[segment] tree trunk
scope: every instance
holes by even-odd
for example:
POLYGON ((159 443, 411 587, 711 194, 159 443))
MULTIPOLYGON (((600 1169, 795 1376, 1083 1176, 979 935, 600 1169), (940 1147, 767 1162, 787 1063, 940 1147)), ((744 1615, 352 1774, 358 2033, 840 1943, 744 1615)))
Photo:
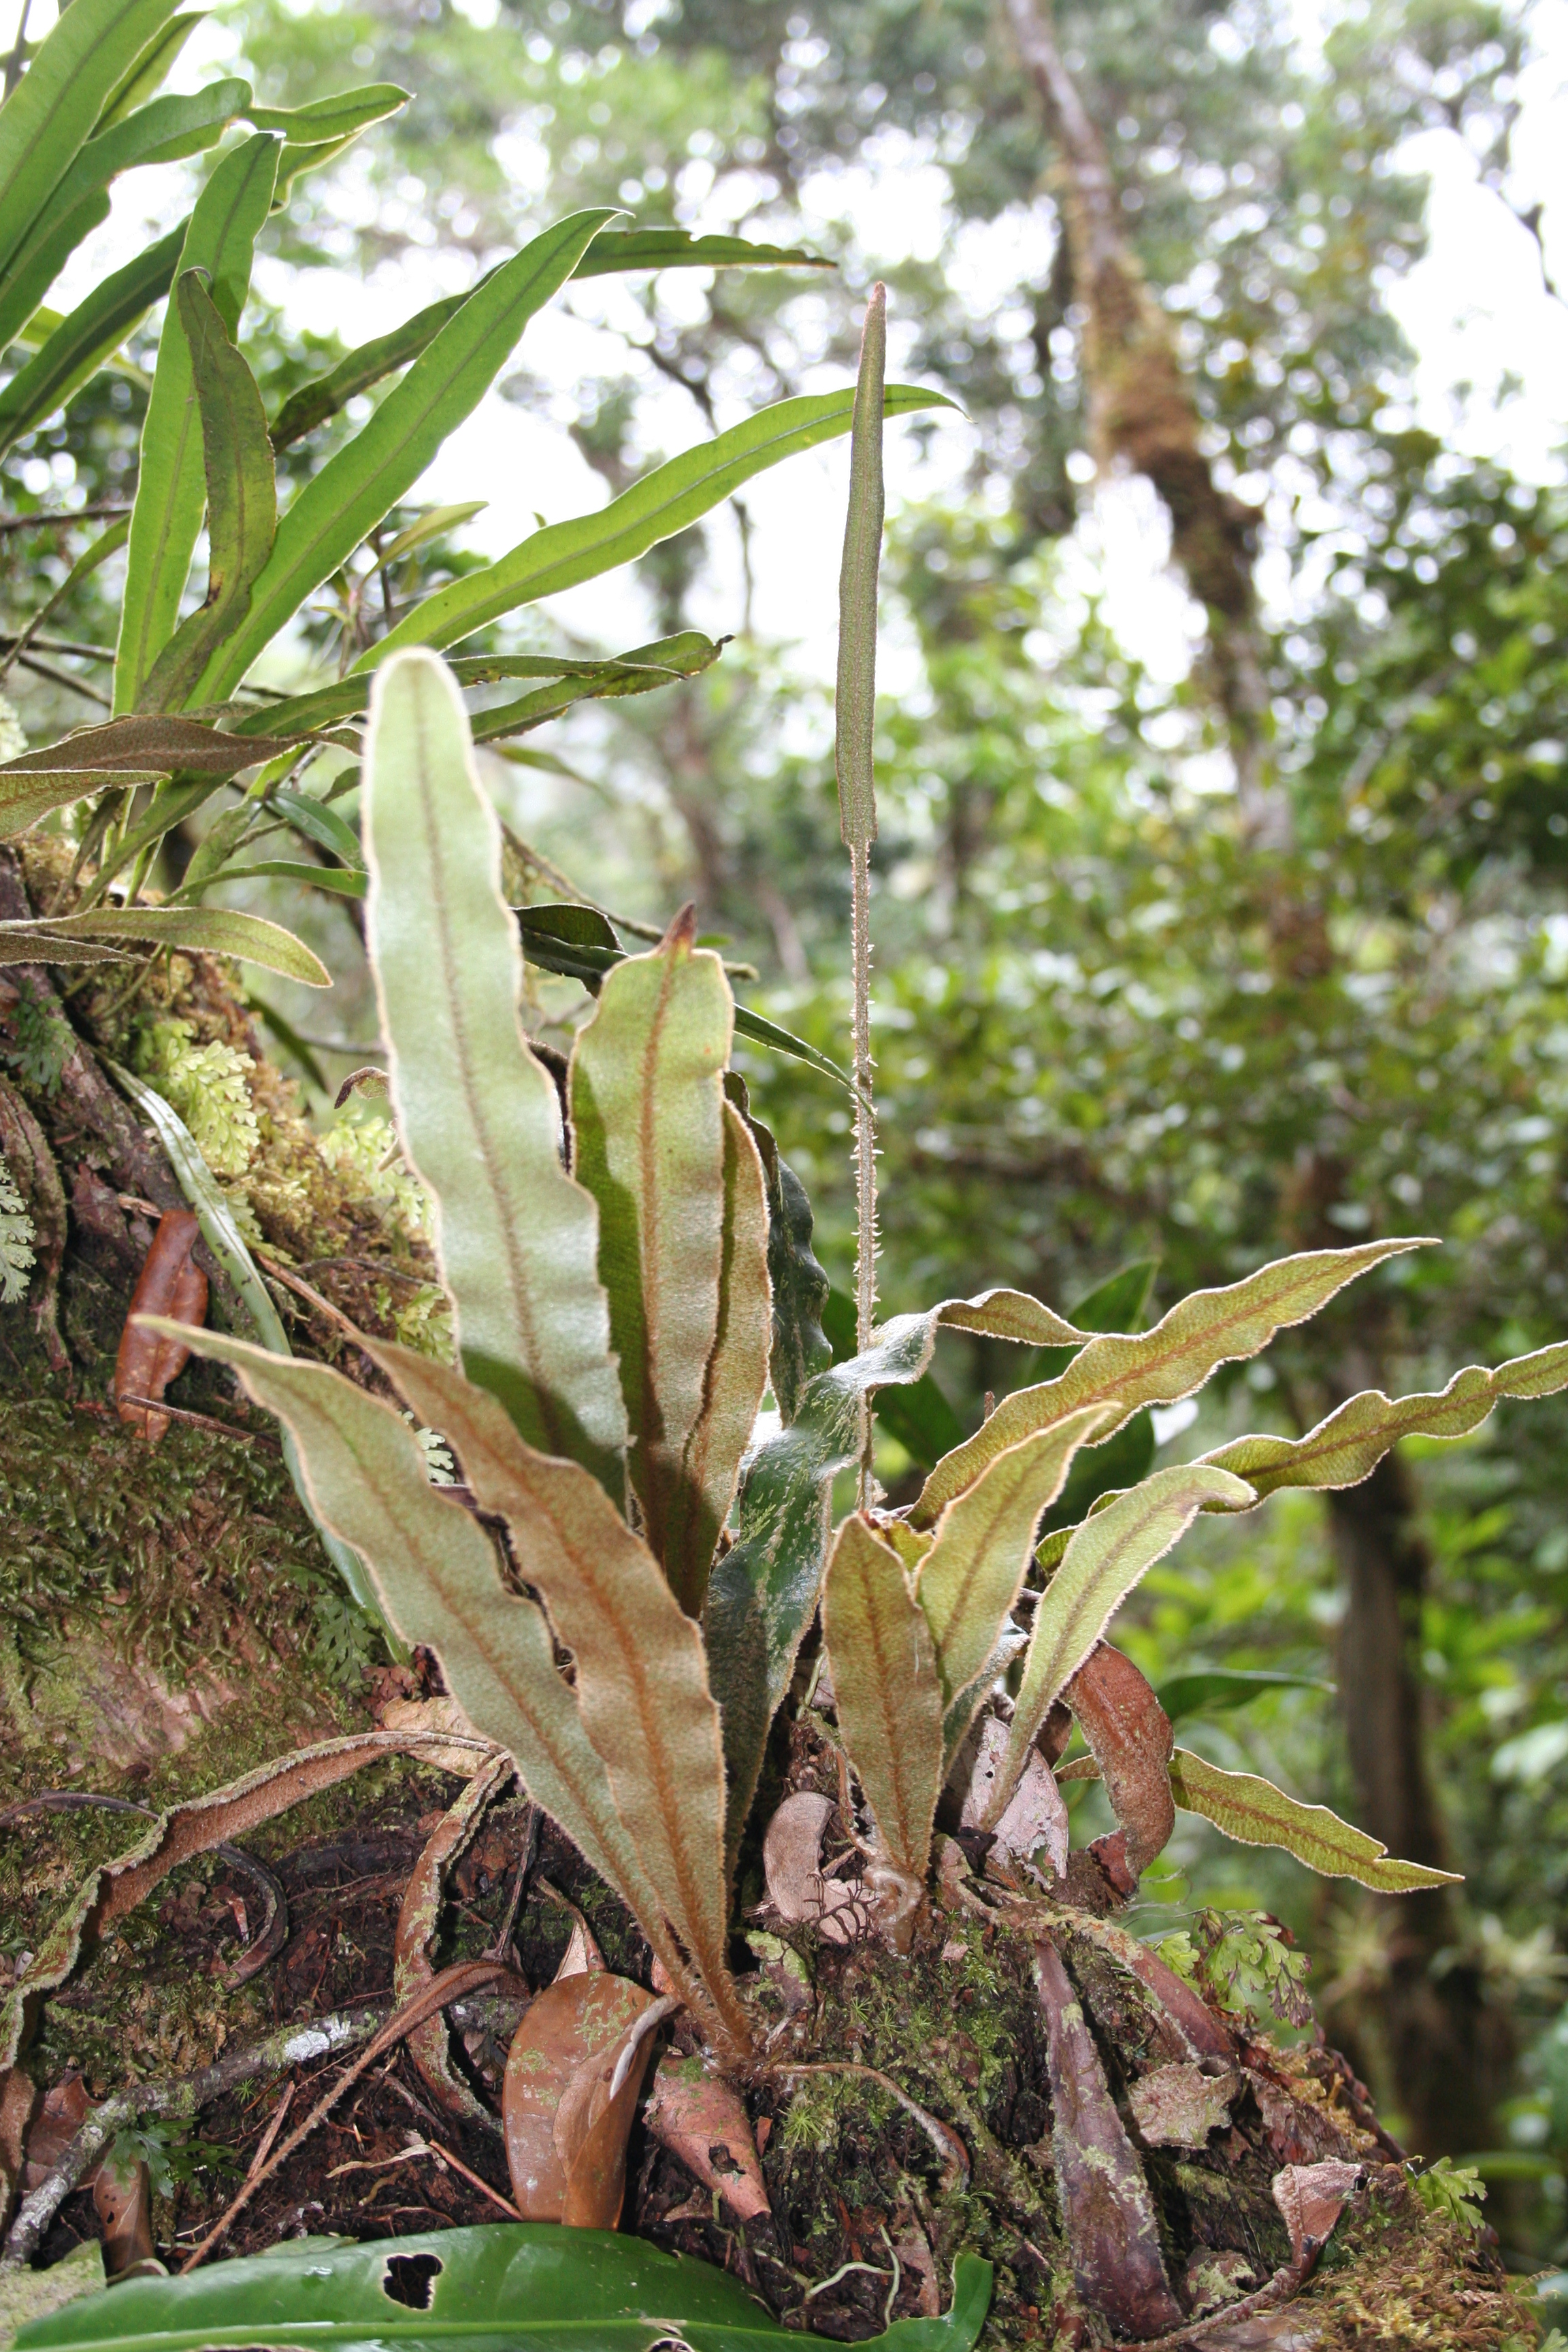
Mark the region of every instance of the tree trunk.
MULTIPOLYGON (((1396 1453, 1386 1457, 1363 1484, 1329 1497, 1332 1546, 1346 1580, 1348 1604, 1341 1643, 1341 1681, 1360 1823, 1400 1857, 1437 1868, 1451 1867, 1443 1826, 1426 1769, 1423 1686, 1419 1662, 1420 1616, 1430 1570, 1430 1554, 1416 1525, 1417 1498, 1409 1467, 1396 1453)), ((1450 1892, 1442 1888, 1385 1899, 1388 1976, 1379 2001, 1379 2021, 1392 2092, 1415 2151, 1428 2158, 1473 2151, 1491 2143, 1490 2118, 1501 2058, 1500 2021, 1485 2002, 1479 1970, 1466 1958, 1436 1970, 1438 1956, 1461 1949, 1461 1927, 1450 1892)))

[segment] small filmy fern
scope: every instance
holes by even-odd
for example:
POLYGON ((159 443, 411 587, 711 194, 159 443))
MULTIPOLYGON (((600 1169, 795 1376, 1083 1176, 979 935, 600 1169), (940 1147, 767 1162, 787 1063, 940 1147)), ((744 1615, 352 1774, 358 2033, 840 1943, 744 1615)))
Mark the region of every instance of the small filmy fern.
POLYGON ((4 1158, 0 1156, 0 1304, 17 1305, 26 1296, 30 1270, 35 1263, 36 1228, 4 1158))

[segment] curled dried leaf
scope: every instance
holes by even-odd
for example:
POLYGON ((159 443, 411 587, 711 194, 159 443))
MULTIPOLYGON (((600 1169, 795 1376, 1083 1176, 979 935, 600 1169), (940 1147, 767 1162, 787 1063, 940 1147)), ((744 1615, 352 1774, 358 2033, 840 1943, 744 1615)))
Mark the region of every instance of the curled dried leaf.
POLYGON ((668 2011, 643 1988, 606 1970, 590 1970, 558 1980, 537 1997, 520 2024, 510 2048, 503 2088, 503 2124, 515 2200, 525 2220, 614 2229, 624 2196, 626 2147, 652 2035, 634 2049, 631 2066, 619 2068, 638 2022, 654 2008, 668 2011))
MULTIPOLYGON (((400 2005, 433 1979, 442 1903, 447 1874, 474 1837, 486 1808, 510 1780, 515 1769, 510 1756, 498 1750, 474 1777, 432 1832, 407 1882, 395 1930, 393 1994, 400 2005)), ((445 2021, 438 2014, 413 2029, 407 2037, 409 2052, 435 2100, 448 2115, 496 2130, 496 2118, 451 2066, 445 2021)))
POLYGON ((1345 2205, 1365 2179, 1363 2167, 1343 2160, 1329 2159, 1310 2166, 1288 2165, 1273 2177, 1270 2192, 1289 2232, 1294 2263, 1303 2275, 1330 2237, 1345 2205))
POLYGON ((739 2095, 698 2058, 679 2058, 668 2053, 660 2062, 643 2118, 649 2130, 709 2190, 721 2195, 742 2221, 753 2219, 770 2211, 768 2194, 749 2118, 739 2095))
POLYGON ((385 1098, 390 1093, 388 1078, 384 1070, 376 1065, 365 1065, 356 1068, 344 1078, 334 1099, 334 1108, 341 1109, 356 1092, 363 1094, 368 1098, 385 1098))
MULTIPOLYGON (((1016 1790, 995 1826, 994 1851, 1003 1862, 1028 1861, 1043 1849, 1058 1879, 1065 1876, 1069 1833, 1068 1815, 1055 1778, 1036 1749, 1031 1748, 1016 1790)), ((960 1818, 961 1828, 979 1829, 989 1806, 995 1779, 1003 1767, 1008 1743, 1007 1727, 993 1715, 982 1722, 973 1769, 960 1818)))
POLYGON ((1235 2074, 1207 2074, 1198 2063, 1182 2063, 1155 2067, 1134 2083, 1128 2097, 1132 2115, 1145 2144, 1202 2148, 1212 2131, 1229 2124, 1231 2105, 1239 2085, 1235 2074))

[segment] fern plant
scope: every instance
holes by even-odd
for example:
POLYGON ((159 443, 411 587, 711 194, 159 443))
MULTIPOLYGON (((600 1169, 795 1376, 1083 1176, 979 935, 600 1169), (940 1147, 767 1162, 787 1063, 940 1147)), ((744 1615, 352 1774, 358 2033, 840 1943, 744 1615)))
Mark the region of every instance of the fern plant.
POLYGON ((805 1199, 728 1068, 734 1010, 722 966, 680 916, 657 948, 613 965, 563 1074, 545 1066, 519 1024, 520 927, 500 892, 500 831, 477 776, 458 686, 437 656, 408 651, 377 677, 366 761, 367 936, 390 1053, 393 1108, 405 1158, 427 1190, 459 1349, 456 1366, 368 1336, 361 1342, 416 1421, 448 1444, 477 1510, 429 1484, 419 1438, 400 1413, 326 1366, 282 1360, 226 1336, 180 1332, 287 1423, 323 1521, 360 1555, 397 1632, 433 1647, 471 1725, 510 1752, 528 1788, 626 1902, 717 2050, 741 2056, 752 2034, 727 1962, 733 1867, 771 1727, 820 1606, 840 1740, 864 1803, 867 1912, 892 1946, 906 1944, 931 1883, 935 1813, 945 1783, 963 1784, 978 1827, 994 1832, 1076 1718, 1121 1824, 1089 1856, 1110 1896, 1129 1895, 1186 1807, 1243 1842, 1283 1845, 1313 1868, 1391 1893, 1436 1881, 1328 1812, 1180 1751, 1142 1676, 1103 1638, 1121 1603, 1202 1511, 1248 1512, 1279 1489, 1354 1484, 1405 1434, 1455 1436, 1478 1425, 1497 1402, 1568 1386, 1568 1343, 1456 1379, 1437 1396, 1357 1395, 1302 1438, 1251 1435, 1112 1493, 1076 1481, 1083 1515, 1037 1546, 1037 1528, 1079 1456, 1117 1459, 1110 1442, 1142 1410, 1180 1400, 1416 1243, 1394 1238, 1294 1256, 1180 1303, 1146 1333, 1094 1333, 1008 1288, 890 1318, 850 1360, 828 1365, 805 1199), (866 1400, 921 1377, 943 1327, 1058 1351, 1054 1375, 1016 1391, 933 1467, 918 1499, 898 1513, 871 1503, 829 1529, 833 1477, 858 1457, 866 1400), (984 1790, 968 1764, 981 1716, 990 1717, 984 1790), (751 1442, 769 1387, 783 1427, 751 1442))

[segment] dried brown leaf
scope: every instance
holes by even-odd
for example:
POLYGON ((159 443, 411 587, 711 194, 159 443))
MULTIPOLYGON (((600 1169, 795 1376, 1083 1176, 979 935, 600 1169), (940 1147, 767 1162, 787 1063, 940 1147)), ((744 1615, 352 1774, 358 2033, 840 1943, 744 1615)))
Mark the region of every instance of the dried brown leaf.
POLYGON ((503 2088, 503 2121, 514 2199, 525 2221, 563 2221, 572 2202, 574 2226, 615 2227, 624 2191, 625 2148, 642 2074, 635 2064, 613 2100, 608 2096, 616 2059, 638 2019, 655 2004, 655 1997, 630 1980, 605 1971, 589 1971, 559 1980, 538 1995, 518 2028, 510 2051, 503 2088), (594 2204, 595 2218, 578 2218, 583 2204, 594 2204))
POLYGON ((660 2062, 643 2118, 648 2129, 710 2191, 719 2192, 742 2221, 753 2219, 770 2211, 768 2194, 749 2118, 738 2093, 697 2058, 679 2058, 668 2053, 660 2062))
POLYGON ((853 1939, 856 1891, 840 1881, 822 1876, 822 1845, 826 1823, 836 1808, 831 1798, 802 1790, 784 1800, 772 1817, 763 1841, 764 1871, 769 1900, 787 1924, 817 1924, 826 1942, 847 1943, 853 1939))
POLYGON ((1145 2144, 1203 2148, 1210 2132, 1229 2124, 1232 2103, 1240 2085, 1234 2073, 1210 2076, 1196 2063, 1184 2063, 1155 2067, 1134 2083, 1128 2096, 1131 2113, 1145 2144))
MULTIPOLYGON (((994 1850, 1002 1861, 1028 1860, 1044 1847, 1052 1871, 1058 1880, 1065 1875, 1069 1838, 1069 1819, 1056 1780, 1036 1749, 1031 1749, 1016 1789, 995 1827, 994 1850)), ((996 1776, 1003 1768, 1008 1746, 1007 1727, 995 1716, 987 1716, 980 1725, 978 1749, 960 1819, 962 1828, 979 1829, 989 1806, 996 1776)))
MULTIPOLYGON (((472 1841, 487 1807, 512 1779, 515 1769, 510 1756, 498 1749, 473 1778, 428 1838, 405 1887, 395 1932, 394 1967, 394 1998, 400 2006, 434 1978, 442 1904, 447 1874, 472 1841)), ((409 2052, 437 2105, 447 2114, 493 2130, 497 2120, 452 2067, 445 2020, 437 2014, 413 2030, 407 2037, 409 2052)))
POLYGON ((1125 1837, 1124 1862, 1134 1880, 1163 1850, 1173 1832, 1176 1811, 1168 1772, 1173 1746, 1171 1724, 1147 1679, 1125 1654, 1101 1640, 1068 1683, 1063 1695, 1099 1766, 1110 1804, 1125 1837))

